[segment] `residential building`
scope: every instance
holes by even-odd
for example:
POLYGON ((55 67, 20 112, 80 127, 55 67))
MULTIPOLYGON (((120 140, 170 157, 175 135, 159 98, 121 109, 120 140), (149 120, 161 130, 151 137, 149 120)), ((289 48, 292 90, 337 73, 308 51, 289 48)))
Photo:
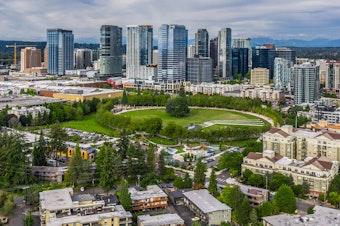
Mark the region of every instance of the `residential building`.
POLYGON ((280 58, 288 60, 289 64, 289 66, 293 66, 295 63, 296 58, 296 54, 295 51, 285 47, 279 47, 275 49, 277 59, 278 58, 280 58))
POLYGON ((225 204, 220 202, 215 198, 205 189, 196 190, 190 191, 183 193, 184 197, 184 203, 190 210, 194 212, 196 216, 200 218, 200 221, 209 226, 214 225, 219 225, 223 222, 231 222, 231 208, 225 204))
POLYGON ((156 76, 157 68, 148 66, 152 65, 153 51, 153 27, 150 25, 128 25, 127 28, 126 61, 126 77, 129 79, 148 80, 146 79, 152 80, 156 76))
POLYGON ((32 174, 40 180, 47 181, 53 181, 58 183, 62 183, 64 176, 67 171, 67 167, 61 167, 43 166, 32 166, 31 169, 32 174))
POLYGON ((235 38, 237 39, 233 39, 232 44, 232 48, 247 48, 248 50, 248 58, 247 56, 248 64, 248 69, 249 71, 252 67, 252 54, 251 39, 249 38, 235 38))
POLYGON ((92 50, 90 49, 75 49, 74 54, 75 69, 85 69, 92 66, 92 50))
POLYGON ((326 66, 325 75, 325 89, 335 92, 340 89, 340 62, 327 60, 325 66, 326 66))
POLYGON ((218 51, 218 37, 214 37, 216 38, 210 40, 210 57, 212 60, 212 65, 214 74, 217 74, 218 51))
POLYGON ((194 58, 196 54, 196 46, 192 44, 189 44, 187 48, 187 58, 194 58))
POLYGON ((158 63, 158 50, 153 50, 153 55, 152 60, 153 58, 152 63, 153 65, 157 65, 158 63))
POLYGON ((263 68, 255 68, 251 70, 251 77, 250 84, 257 86, 261 86, 269 84, 269 69, 263 68))
POLYGON ((187 59, 187 81, 189 81, 193 84, 198 84, 204 82, 212 82, 212 60, 208 57, 200 57, 196 55, 196 57, 187 59))
POLYGON ((23 107, 19 107, 21 108, 16 107, 12 107, 12 109, 8 110, 7 114, 13 114, 20 118, 20 116, 25 116, 27 117, 31 116, 32 118, 33 119, 39 116, 42 117, 45 113, 48 117, 50 113, 50 109, 46 108, 42 106, 37 106, 35 107, 29 107, 31 108, 23 107))
POLYGON ((27 73, 28 72, 29 74, 30 69, 37 67, 41 67, 42 66, 41 59, 42 61, 41 54, 41 50, 34 47, 27 47, 23 49, 21 49, 21 72, 27 73))
POLYGON ((247 48, 233 48, 232 51, 232 74, 234 79, 238 79, 238 74, 242 74, 242 78, 244 78, 248 72, 248 59, 249 55, 248 53, 249 49, 247 48))
POLYGON ((209 57, 210 52, 209 49, 209 34, 207 30, 205 29, 198 29, 198 30, 195 35, 195 43, 196 55, 203 57, 209 57))
POLYGON ((47 72, 50 74, 60 75, 64 75, 65 70, 70 70, 74 68, 74 56, 73 58, 74 50, 74 36, 71 30, 55 29, 47 29, 47 39, 48 63, 47 72))
POLYGON ((159 29, 158 52, 158 75, 156 80, 161 81, 175 82, 178 81, 185 81, 186 75, 187 43, 188 36, 188 32, 185 27, 186 26, 172 24, 168 25, 163 23, 159 29))
POLYGON ((274 61, 276 54, 275 50, 275 46, 272 45, 274 44, 266 44, 262 46, 258 46, 252 49, 252 68, 264 68, 269 69, 269 74, 270 78, 273 78, 274 70, 274 61))
POLYGON ((294 66, 292 71, 292 75, 294 79, 294 103, 296 104, 307 103, 312 103, 318 98, 319 92, 319 67, 311 64, 312 63, 302 63, 304 64, 294 66))
POLYGON ((332 208, 329 208, 321 206, 314 206, 312 214, 304 215, 305 216, 300 215, 296 215, 282 214, 270 216, 262 217, 263 222, 263 226, 285 226, 289 225, 300 226, 316 226, 314 225, 323 226, 335 226, 340 224, 340 217, 336 217, 340 215, 340 210, 332 208))
POLYGON ((148 215, 142 215, 138 216, 137 223, 138 226, 180 226, 184 226, 184 220, 177 214, 164 214, 160 215, 156 215, 152 216, 148 215))
POLYGON ((252 171, 254 173, 259 174, 265 176, 274 172, 282 174, 293 178, 294 184, 301 185, 306 181, 309 185, 310 191, 310 195, 317 196, 321 193, 325 193, 328 189, 330 184, 333 179, 338 173, 338 169, 339 165, 337 161, 332 161, 325 157, 307 157, 304 161, 300 161, 286 157, 284 157, 274 151, 268 150, 264 150, 263 153, 250 152, 243 160, 242 168, 242 172, 247 169, 252 171))
POLYGON ((291 74, 290 63, 287 59, 281 58, 276 57, 274 61, 274 76, 273 78, 274 82, 274 86, 275 90, 289 90, 290 92, 291 78, 291 74))
POLYGON ((310 110, 312 121, 313 123, 317 123, 321 120, 323 120, 330 124, 340 124, 340 108, 336 108, 336 106, 327 106, 323 104, 317 104, 310 110))
POLYGON ((263 87, 259 88, 242 88, 242 89, 239 96, 245 98, 250 98, 252 99, 259 98, 263 101, 274 102, 280 102, 284 101, 285 97, 283 91, 279 90, 273 90, 273 88, 269 87, 263 87))
POLYGON ((117 26, 109 25, 102 25, 100 29, 100 75, 107 77, 118 77, 122 76, 122 28, 117 26))
POLYGON ((232 30, 229 28, 223 28, 219 31, 218 36, 218 63, 217 61, 218 67, 218 74, 220 78, 225 79, 232 79, 232 50, 231 46, 232 38, 231 40, 232 34, 231 35, 232 30))
POLYGON ((167 195, 159 186, 155 185, 150 185, 146 187, 146 190, 140 191, 138 191, 134 188, 129 188, 129 193, 131 194, 132 206, 132 207, 134 211, 142 211, 160 208, 164 208, 168 206, 168 199, 167 195))
POLYGON ((103 225, 126 226, 130 226, 132 223, 132 213, 125 211, 123 207, 118 205, 106 205, 104 200, 95 198, 93 195, 87 194, 75 195, 72 188, 66 188, 62 189, 48 190, 39 193, 40 211, 41 226, 54 226, 85 225, 103 225))

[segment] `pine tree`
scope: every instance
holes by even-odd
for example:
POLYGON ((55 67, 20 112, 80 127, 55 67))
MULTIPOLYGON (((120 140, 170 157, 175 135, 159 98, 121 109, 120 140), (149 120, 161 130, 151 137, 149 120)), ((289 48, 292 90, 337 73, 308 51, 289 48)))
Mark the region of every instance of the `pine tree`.
POLYGON ((32 164, 34 166, 45 166, 47 165, 46 156, 46 151, 47 147, 46 142, 42 131, 41 129, 40 134, 38 144, 34 146, 34 148, 32 152, 33 159, 32 164))
POLYGON ((219 196, 218 195, 217 181, 216 178, 215 169, 213 168, 211 172, 209 183, 208 190, 212 196, 213 195, 215 197, 219 196))
POLYGON ((127 212, 128 211, 132 210, 132 204, 131 195, 128 190, 128 182, 124 179, 122 179, 121 184, 121 188, 120 193, 119 200, 121 204, 127 212))
POLYGON ((162 153, 161 152, 159 156, 158 167, 158 176, 165 176, 166 172, 165 161, 164 154, 162 153))
POLYGON ((124 90, 122 95, 121 102, 122 105, 127 105, 128 104, 128 100, 127 95, 125 90, 124 90))
POLYGON ((187 173, 186 171, 185 176, 183 180, 184 188, 192 188, 192 179, 190 177, 188 171, 187 173))
POLYGON ((120 154, 122 159, 125 159, 126 158, 126 154, 128 150, 130 142, 129 141, 128 135, 126 130, 124 129, 120 131, 119 137, 120 139, 118 140, 119 154, 120 154))
POLYGON ((59 123, 54 123, 56 124, 52 125, 51 130, 49 135, 50 137, 49 145, 50 149, 52 156, 55 156, 55 152, 59 151, 62 153, 66 153, 67 149, 65 142, 68 136, 66 132, 61 126, 59 123))
POLYGON ((258 217, 257 212, 255 208, 253 208, 250 212, 249 216, 250 222, 252 226, 256 226, 259 225, 258 217))
POLYGON ((205 173, 207 169, 207 165, 202 162, 202 159, 198 159, 194 172, 194 189, 199 189, 204 187, 205 179, 205 173))

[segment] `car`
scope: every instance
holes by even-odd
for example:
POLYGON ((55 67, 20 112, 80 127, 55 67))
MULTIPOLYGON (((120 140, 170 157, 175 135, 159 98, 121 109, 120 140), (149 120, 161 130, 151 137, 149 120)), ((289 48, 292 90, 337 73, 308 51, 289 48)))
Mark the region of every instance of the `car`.
POLYGON ((7 224, 8 222, 8 218, 6 217, 0 217, 0 222, 4 224, 7 224))

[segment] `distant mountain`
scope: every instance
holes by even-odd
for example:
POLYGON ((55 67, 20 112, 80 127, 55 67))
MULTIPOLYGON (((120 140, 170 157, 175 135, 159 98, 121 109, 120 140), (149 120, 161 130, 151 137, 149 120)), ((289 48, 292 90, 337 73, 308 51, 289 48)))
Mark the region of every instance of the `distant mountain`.
POLYGON ((259 37, 255 38, 251 38, 253 47, 262 45, 266 43, 271 43, 275 44, 276 47, 340 47, 340 39, 335 40, 323 39, 303 40, 296 39, 282 40, 277 40, 269 38, 262 37, 259 37))

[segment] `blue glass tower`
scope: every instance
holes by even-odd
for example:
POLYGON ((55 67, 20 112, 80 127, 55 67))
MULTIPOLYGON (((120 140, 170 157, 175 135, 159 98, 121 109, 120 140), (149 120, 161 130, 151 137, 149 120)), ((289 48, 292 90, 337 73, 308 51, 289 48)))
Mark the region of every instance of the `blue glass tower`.
POLYGON ((163 24, 159 29, 158 54, 158 72, 157 81, 167 81, 171 82, 180 81, 184 81, 186 73, 186 62, 187 46, 188 32, 184 25, 169 25, 163 24))
POLYGON ((74 69, 74 56, 73 58, 74 50, 74 36, 71 30, 53 29, 47 29, 47 41, 48 59, 48 63, 47 72, 50 74, 60 75, 64 75, 66 70, 70 70, 74 69))

